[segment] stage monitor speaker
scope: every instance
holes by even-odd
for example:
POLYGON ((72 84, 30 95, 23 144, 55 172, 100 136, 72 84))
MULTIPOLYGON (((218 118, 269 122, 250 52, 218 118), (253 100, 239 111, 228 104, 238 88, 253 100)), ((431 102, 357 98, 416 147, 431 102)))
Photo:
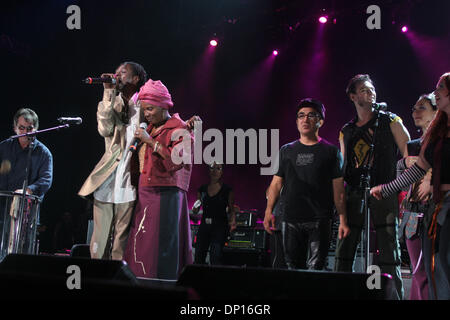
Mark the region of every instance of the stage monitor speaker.
POLYGON ((76 244, 74 245, 73 245, 70 252, 70 256, 78 258, 79 257, 90 258, 90 248, 89 244, 76 244))
POLYGON ((190 265, 185 267, 178 280, 177 285, 193 288, 198 294, 201 299, 218 300, 222 299, 275 300, 297 299, 303 300, 378 300, 391 299, 395 297, 395 288, 392 278, 386 275, 380 275, 380 289, 369 289, 366 282, 371 275, 360 273, 344 273, 317 271, 308 271, 262 268, 245 268, 226 266, 214 266, 190 265))
POLYGON ((160 286, 142 285, 124 261, 119 261, 44 255, 11 254, 6 256, 0 264, 0 280, 2 292, 12 297, 21 297, 25 294, 29 300, 30 296, 37 300, 44 299, 147 299, 188 299, 189 290, 185 289, 175 288, 175 290, 160 286))

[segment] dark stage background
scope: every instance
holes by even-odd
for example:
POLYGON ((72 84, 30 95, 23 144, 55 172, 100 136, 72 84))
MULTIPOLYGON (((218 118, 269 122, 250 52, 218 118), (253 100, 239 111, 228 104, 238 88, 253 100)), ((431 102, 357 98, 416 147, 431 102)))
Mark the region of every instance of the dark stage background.
MULTIPOLYGON (((1 1, 0 48, 3 74, 1 78, 2 108, 0 140, 12 135, 12 116, 19 107, 30 107, 39 114, 41 129, 57 125, 56 118, 62 116, 81 116, 83 124, 54 133, 44 133, 39 137, 52 151, 54 158, 54 182, 41 208, 41 220, 48 230, 41 232, 41 251, 54 251, 52 239, 55 226, 66 210, 72 214, 76 228, 76 243, 85 240, 85 222, 90 214, 87 202, 77 196, 77 191, 104 152, 104 143, 96 129, 96 106, 102 95, 102 87, 82 85, 80 79, 114 71, 120 62, 129 60, 141 63, 153 80, 159 79, 170 89, 175 105, 174 112, 179 112, 183 120, 197 114, 204 120, 203 129, 280 129, 280 146, 298 138, 295 122, 296 103, 303 97, 312 97, 322 100, 327 109, 326 122, 319 135, 338 145, 338 130, 355 115, 354 108, 345 95, 345 88, 349 79, 357 73, 369 73, 375 83, 379 101, 387 102, 390 110, 402 117, 413 138, 420 136, 413 126, 410 110, 420 94, 431 92, 441 74, 450 70, 448 55, 450 51, 449 24, 450 0, 386 1, 190 0, 162 1, 1 1), (68 30, 66 8, 73 3, 81 8, 81 30, 68 30), (374 3, 381 8, 381 30, 368 30, 366 8, 374 3), (322 12, 330 17, 328 23, 321 26, 316 20, 322 12), (215 35, 220 44, 212 49, 208 43, 215 35), (399 28, 406 23, 410 31, 402 33, 399 28), (274 49, 280 50, 278 56, 271 55, 274 49)), ((260 175, 260 165, 226 165, 224 180, 236 191, 236 203, 243 209, 257 209, 262 215, 265 207, 265 191, 272 177, 260 175)), ((189 195, 190 206, 195 200, 197 187, 208 181, 205 165, 195 165, 189 195)))

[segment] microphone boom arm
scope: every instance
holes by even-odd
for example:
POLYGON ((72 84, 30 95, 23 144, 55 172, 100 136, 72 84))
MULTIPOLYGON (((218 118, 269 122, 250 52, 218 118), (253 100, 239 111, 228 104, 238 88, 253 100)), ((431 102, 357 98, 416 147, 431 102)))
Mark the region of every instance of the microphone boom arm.
POLYGON ((49 131, 58 130, 63 128, 67 128, 71 125, 67 124, 66 124, 55 127, 49 128, 36 131, 12 136, 5 140, 10 140, 19 138, 25 136, 32 136, 45 132, 49 131))

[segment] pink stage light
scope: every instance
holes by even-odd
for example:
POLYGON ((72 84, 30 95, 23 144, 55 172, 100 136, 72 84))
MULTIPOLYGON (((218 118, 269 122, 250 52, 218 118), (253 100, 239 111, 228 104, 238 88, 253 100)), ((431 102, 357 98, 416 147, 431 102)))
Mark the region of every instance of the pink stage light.
POLYGON ((404 33, 408 31, 408 27, 407 26, 403 26, 401 29, 402 32, 404 33))
POLYGON ((213 39, 213 40, 210 41, 210 45, 214 47, 215 47, 219 44, 218 43, 217 41, 213 39))
POLYGON ((326 16, 322 16, 319 18, 319 22, 323 24, 327 22, 327 17, 326 16))
POLYGON ((277 56, 279 52, 277 51, 279 50, 273 50, 272 54, 275 56, 277 56))

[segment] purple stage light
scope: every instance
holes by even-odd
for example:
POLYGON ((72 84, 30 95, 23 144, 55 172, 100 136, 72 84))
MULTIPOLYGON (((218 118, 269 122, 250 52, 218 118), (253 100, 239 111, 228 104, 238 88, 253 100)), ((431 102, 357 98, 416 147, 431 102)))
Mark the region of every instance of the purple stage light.
POLYGON ((213 40, 210 41, 210 45, 214 47, 215 47, 219 44, 218 43, 217 41, 213 39, 213 40))
POLYGON ((328 20, 326 16, 322 16, 319 18, 319 22, 323 24, 327 22, 327 20, 328 20))
POLYGON ((402 32, 404 33, 408 31, 408 27, 407 26, 403 26, 401 29, 402 32))
POLYGON ((272 54, 275 56, 277 56, 279 52, 277 51, 279 50, 273 50, 272 54))

